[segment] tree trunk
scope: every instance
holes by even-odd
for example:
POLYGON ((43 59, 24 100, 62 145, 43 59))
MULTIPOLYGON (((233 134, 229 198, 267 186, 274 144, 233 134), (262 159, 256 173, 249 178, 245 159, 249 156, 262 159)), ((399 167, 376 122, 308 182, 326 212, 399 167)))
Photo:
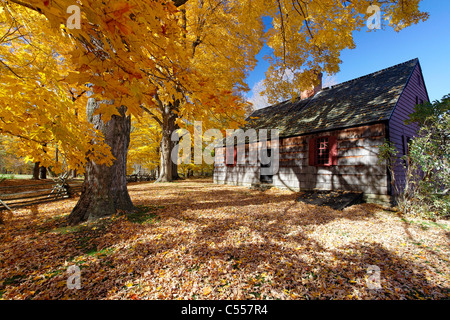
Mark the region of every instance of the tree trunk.
POLYGON ((156 182, 172 182, 172 163, 170 157, 171 153, 171 149, 170 130, 164 129, 162 136, 161 145, 160 168, 159 177, 156 182))
MULTIPOLYGON (((39 169, 39 179, 47 179, 47 168, 42 166, 39 169)), ((45 143, 41 146, 43 146, 43 152, 46 153, 47 153, 46 149, 47 145, 47 143, 45 143)))
MULTIPOLYGON (((178 180, 180 178, 178 174, 178 166, 176 162, 172 162, 172 180, 178 180)), ((178 149, 178 145, 177 144, 172 148, 177 149, 178 149)))
POLYGON ((34 164, 33 175, 32 179, 35 180, 39 180, 39 172, 40 162, 37 162, 34 164))
POLYGON ((160 174, 158 178, 155 182, 171 182, 173 179, 173 165, 171 157, 172 149, 174 144, 171 140, 172 134, 176 129, 176 125, 175 121, 177 116, 174 110, 177 110, 179 105, 179 101, 174 102, 176 103, 164 106, 164 111, 162 114, 162 137, 160 147, 161 156, 160 161, 160 174))
POLYGON ((47 168, 42 166, 39 169, 39 179, 47 179, 47 168))
MULTIPOLYGON (((176 159, 172 159, 172 180, 176 180, 180 179, 179 175, 178 174, 178 163, 177 165, 178 160, 179 142, 180 141, 172 141, 172 149, 176 155, 176 159)), ((174 132, 179 129, 179 127, 175 122, 172 132, 174 132)))
POLYGON ((102 131, 105 137, 105 142, 111 147, 111 151, 115 159, 112 166, 101 165, 89 160, 86 166, 85 178, 80 199, 68 218, 68 222, 73 225, 86 221, 90 221, 115 214, 118 210, 127 211, 132 211, 134 207, 127 189, 126 169, 127 155, 130 140, 131 118, 125 115, 126 107, 123 106, 118 109, 121 116, 113 115, 110 121, 104 123, 101 119, 101 115, 92 115, 94 111, 98 108, 98 104, 92 98, 88 100, 87 111, 89 121, 94 124, 94 127, 102 131))

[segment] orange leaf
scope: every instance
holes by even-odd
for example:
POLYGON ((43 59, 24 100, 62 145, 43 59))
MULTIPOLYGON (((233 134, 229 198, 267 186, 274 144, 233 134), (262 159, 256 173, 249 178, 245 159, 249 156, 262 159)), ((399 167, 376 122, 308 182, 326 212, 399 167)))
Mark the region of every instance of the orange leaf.
POLYGON ((208 286, 209 287, 204 288, 203 293, 204 295, 208 295, 212 292, 212 288, 208 286))

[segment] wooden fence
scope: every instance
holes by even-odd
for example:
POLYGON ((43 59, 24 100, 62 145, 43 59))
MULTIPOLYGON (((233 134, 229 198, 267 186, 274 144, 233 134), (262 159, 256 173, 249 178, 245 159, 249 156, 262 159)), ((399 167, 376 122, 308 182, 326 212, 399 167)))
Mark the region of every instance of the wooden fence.
MULTIPOLYGON (((63 179, 59 182, 50 181, 37 184, 9 186, 0 187, 0 211, 6 209, 10 210, 27 206, 66 199, 78 195, 81 193, 82 180, 78 180, 76 179, 68 181, 63 179)), ((127 176, 127 182, 132 182, 151 181, 155 179, 152 175, 135 175, 137 174, 127 176)))
POLYGON ((0 210, 8 209, 11 210, 17 208, 38 204, 66 199, 81 193, 82 181, 73 180, 69 182, 47 182, 36 184, 17 186, 8 186, 0 187, 0 210))
POLYGON ((128 175, 127 178, 127 182, 136 182, 149 181, 156 180, 156 178, 154 174, 134 174, 132 175, 128 175))

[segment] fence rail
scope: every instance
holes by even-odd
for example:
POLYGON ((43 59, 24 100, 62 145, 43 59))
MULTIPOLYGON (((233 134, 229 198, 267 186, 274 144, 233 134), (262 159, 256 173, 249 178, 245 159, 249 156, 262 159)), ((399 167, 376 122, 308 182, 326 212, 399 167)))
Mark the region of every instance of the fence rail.
MULTIPOLYGON (((39 184, 22 185, 6 186, 0 187, 0 211, 6 209, 10 210, 27 206, 66 199, 81 194, 82 180, 72 180, 67 182, 63 181, 59 182, 49 181, 51 182, 43 182, 39 184)), ((135 174, 127 176, 127 182, 133 182, 152 181, 155 177, 151 175, 139 175, 135 174)))
POLYGON ((136 182, 149 181, 156 180, 156 178, 154 174, 134 174, 132 175, 128 175, 127 178, 127 182, 136 182))
POLYGON ((6 209, 10 210, 27 206, 56 201, 69 198, 81 193, 81 189, 82 183, 78 181, 73 181, 64 183, 46 182, 39 184, 16 186, 8 186, 0 187, 0 211, 6 209))

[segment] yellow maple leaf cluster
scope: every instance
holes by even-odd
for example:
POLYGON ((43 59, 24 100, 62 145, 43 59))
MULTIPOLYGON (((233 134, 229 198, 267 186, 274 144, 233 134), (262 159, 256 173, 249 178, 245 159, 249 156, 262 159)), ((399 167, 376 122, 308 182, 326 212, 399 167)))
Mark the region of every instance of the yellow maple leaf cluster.
POLYGON ((16 154, 30 161, 38 162, 47 167, 51 166, 57 174, 63 169, 63 161, 66 168, 76 169, 82 172, 88 153, 99 162, 109 163, 112 157, 108 147, 102 143, 92 144, 93 138, 101 142, 102 136, 89 125, 82 106, 86 104, 84 93, 87 88, 82 85, 69 85, 64 80, 73 67, 66 59, 68 51, 73 45, 68 37, 63 37, 48 25, 46 18, 34 11, 18 6, 7 6, 1 11, 0 32, 0 60, 1 80, 0 95, 1 99, 0 118, 0 134, 15 138, 10 141, 16 154))

